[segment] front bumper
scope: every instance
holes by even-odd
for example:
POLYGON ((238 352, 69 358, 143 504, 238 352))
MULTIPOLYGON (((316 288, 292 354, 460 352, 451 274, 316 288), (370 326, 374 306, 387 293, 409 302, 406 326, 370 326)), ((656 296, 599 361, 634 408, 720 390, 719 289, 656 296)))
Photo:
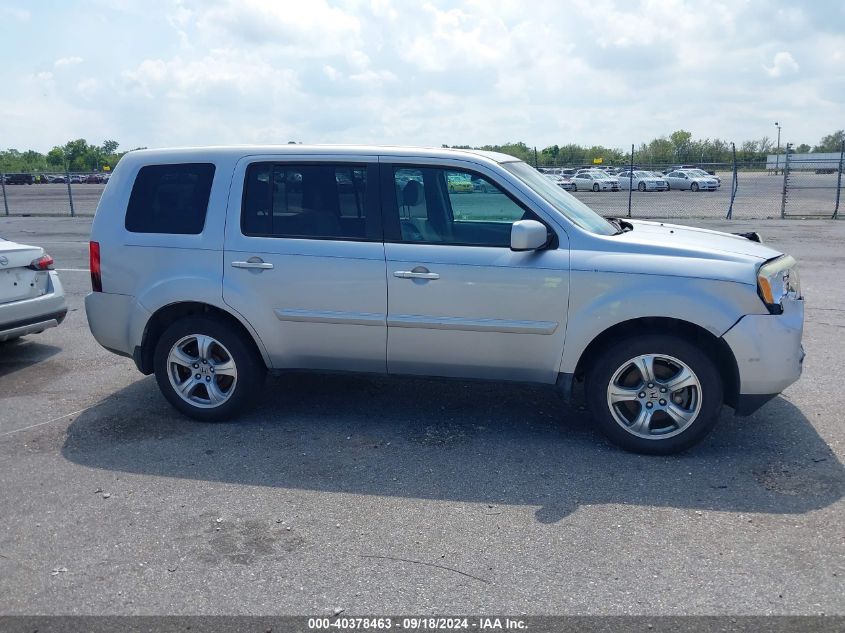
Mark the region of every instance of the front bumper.
POLYGON ((730 347, 736 360, 739 377, 739 395, 736 411, 738 415, 748 415, 770 399, 798 380, 801 374, 805 355, 801 341, 803 332, 804 310, 804 300, 789 300, 784 303, 784 312, 779 315, 745 315, 722 337, 730 347))

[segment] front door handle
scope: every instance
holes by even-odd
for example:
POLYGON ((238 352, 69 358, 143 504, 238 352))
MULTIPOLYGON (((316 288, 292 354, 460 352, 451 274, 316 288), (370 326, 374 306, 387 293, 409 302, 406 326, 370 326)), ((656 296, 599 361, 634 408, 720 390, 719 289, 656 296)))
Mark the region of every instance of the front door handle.
POLYGON ((273 269, 274 265, 271 263, 265 262, 259 257, 252 257, 245 261, 235 261, 231 262, 231 265, 236 268, 249 269, 256 269, 260 270, 273 269))
POLYGON ((393 275, 398 278, 410 279, 436 280, 440 278, 440 274, 431 272, 425 267, 419 266, 410 271, 394 271, 393 275))

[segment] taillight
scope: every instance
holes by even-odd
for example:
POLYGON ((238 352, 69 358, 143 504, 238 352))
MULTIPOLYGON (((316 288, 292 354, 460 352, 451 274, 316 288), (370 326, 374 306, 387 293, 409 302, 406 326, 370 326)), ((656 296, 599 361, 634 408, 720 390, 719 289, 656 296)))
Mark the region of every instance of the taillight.
POLYGON ((100 247, 98 242, 90 241, 89 244, 89 265, 92 289, 95 292, 102 292, 101 266, 100 263, 100 247))
POLYGON ((41 271, 52 270, 54 266, 54 259, 49 255, 45 253, 45 254, 38 258, 34 260, 30 263, 29 268, 41 271))

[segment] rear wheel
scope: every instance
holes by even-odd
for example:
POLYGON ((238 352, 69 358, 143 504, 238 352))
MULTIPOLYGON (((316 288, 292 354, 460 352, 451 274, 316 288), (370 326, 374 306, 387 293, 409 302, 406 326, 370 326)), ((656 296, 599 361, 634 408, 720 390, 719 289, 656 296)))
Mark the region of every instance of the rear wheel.
POLYGON ((648 334, 621 340, 602 351, 587 373, 587 398, 593 418, 600 429, 609 439, 626 450, 650 454, 673 454, 687 449, 703 439, 716 424, 722 403, 722 383, 715 365, 708 355, 687 340, 669 335, 648 334))
POLYGON ((188 416, 201 421, 218 421, 231 419, 251 402, 263 383, 266 367, 251 345, 240 332, 221 319, 207 316, 186 317, 175 322, 163 333, 156 346, 154 357, 154 367, 157 382, 163 394, 174 407, 188 416))

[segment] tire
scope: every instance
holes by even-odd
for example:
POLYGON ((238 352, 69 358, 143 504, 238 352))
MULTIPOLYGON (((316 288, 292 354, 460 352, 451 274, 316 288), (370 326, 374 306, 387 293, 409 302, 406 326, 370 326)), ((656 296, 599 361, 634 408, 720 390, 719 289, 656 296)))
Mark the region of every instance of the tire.
POLYGON ((572 189, 570 189, 574 192, 578 192, 577 185, 573 183, 572 189))
POLYGON ((646 188, 645 183, 641 182, 640 182, 637 187, 640 192, 645 192, 646 190, 646 188))
POLYGON ((161 336, 154 351, 154 369, 157 382, 165 398, 178 410, 187 416, 199 421, 229 421, 252 402, 263 384, 266 373, 266 367, 248 339, 224 320, 210 316, 192 316, 175 321, 161 336), (177 391, 176 384, 186 384, 185 397, 177 391), (200 351, 201 342, 205 344, 206 353, 200 351), (209 390, 211 384, 217 388, 209 390))
POLYGON ((723 391, 720 375, 713 360, 699 347, 685 339, 672 335, 646 334, 615 341, 599 353, 586 373, 586 397, 594 422, 607 438, 622 448, 632 452, 657 455, 675 454, 691 447, 703 439, 717 423, 723 400, 723 391), (652 381, 643 381, 643 373, 634 362, 651 356, 652 381), (675 391, 660 391, 672 389, 669 385, 686 375, 685 386, 675 391))
POLYGON ((698 192, 699 190, 699 186, 697 183, 693 182, 690 187, 691 191, 694 192, 698 192))
POLYGON ((599 190, 599 186, 598 184, 594 184, 592 188, 593 193, 594 192, 598 192, 599 190))
POLYGON ((671 190, 671 186, 669 184, 667 180, 666 191, 670 191, 671 190))

